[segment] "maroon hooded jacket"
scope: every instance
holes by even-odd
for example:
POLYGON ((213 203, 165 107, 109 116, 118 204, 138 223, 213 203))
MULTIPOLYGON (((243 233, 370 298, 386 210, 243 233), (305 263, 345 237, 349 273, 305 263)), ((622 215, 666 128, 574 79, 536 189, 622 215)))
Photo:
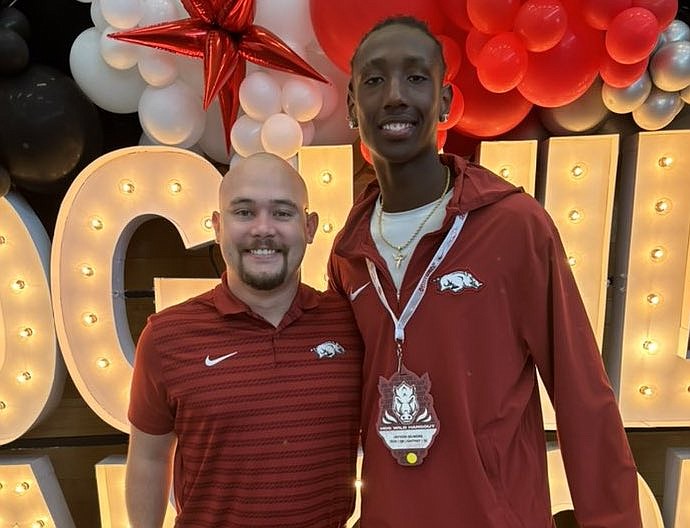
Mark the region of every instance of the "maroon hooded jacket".
POLYGON ((329 264, 330 286, 349 296, 366 346, 362 403, 362 437, 364 452, 361 528, 552 528, 544 433, 535 367, 539 370, 556 411, 558 436, 577 519, 582 528, 641 528, 636 470, 618 410, 591 327, 556 229, 550 217, 536 200, 487 170, 453 155, 441 159, 454 170, 454 191, 441 229, 423 236, 413 254, 401 286, 399 301, 387 268, 370 235, 371 215, 380 190, 374 181, 356 201, 346 225, 336 240, 329 264), (371 283, 364 257, 375 263, 387 301, 398 317, 457 214, 469 212, 463 229, 449 253, 430 278, 425 295, 405 330, 403 364, 419 376, 428 373, 440 429, 421 466, 400 466, 377 433, 380 377, 389 378, 397 368, 392 321, 371 283), (463 286, 452 277, 470 277, 463 286))

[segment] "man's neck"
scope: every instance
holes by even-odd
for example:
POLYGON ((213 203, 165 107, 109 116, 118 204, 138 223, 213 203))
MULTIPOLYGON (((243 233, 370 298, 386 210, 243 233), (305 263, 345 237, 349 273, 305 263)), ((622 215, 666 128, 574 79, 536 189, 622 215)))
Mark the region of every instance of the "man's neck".
POLYGON ((253 312, 261 316, 275 327, 279 325, 285 314, 291 306, 297 292, 299 284, 299 276, 295 277, 294 280, 287 279, 282 285, 277 288, 270 290, 258 290, 249 286, 228 272, 227 280, 228 286, 231 292, 239 299, 248 305, 253 312))
POLYGON ((427 204, 439 198, 446 183, 446 175, 445 170, 438 156, 434 152, 434 156, 427 156, 401 164, 395 164, 389 163, 384 160, 378 161, 375 165, 376 174, 381 190, 383 209, 387 212, 398 212, 410 210, 427 204))

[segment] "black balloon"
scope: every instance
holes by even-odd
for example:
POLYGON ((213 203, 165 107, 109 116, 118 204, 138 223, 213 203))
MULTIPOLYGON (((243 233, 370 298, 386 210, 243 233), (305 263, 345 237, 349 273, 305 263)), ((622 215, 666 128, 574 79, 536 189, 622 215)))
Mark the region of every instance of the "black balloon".
POLYGON ((12 7, 9 7, 4 9, 0 9, 0 28, 10 29, 16 32, 26 40, 30 39, 30 23, 27 17, 20 11, 12 7))
POLYGON ((67 180, 74 177, 84 166, 102 153, 102 134, 98 113, 94 105, 81 91, 74 81, 54 68, 34 64, 17 76, 6 78, 0 77, 0 163, 7 168, 15 185, 20 188, 41 193, 51 193, 63 188, 67 180))
POLYGON ((29 49, 25 40, 17 33, 10 29, 0 28, 0 75, 15 75, 27 67, 29 63, 29 49))
POLYGON ((11 180, 9 172, 2 166, 0 164, 0 198, 4 197, 8 193, 11 188, 11 180))

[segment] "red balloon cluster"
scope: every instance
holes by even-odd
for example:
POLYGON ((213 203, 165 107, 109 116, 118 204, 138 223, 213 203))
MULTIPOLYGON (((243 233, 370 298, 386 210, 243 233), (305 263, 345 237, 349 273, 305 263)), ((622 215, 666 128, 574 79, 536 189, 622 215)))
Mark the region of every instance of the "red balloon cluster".
POLYGON ((678 0, 351 0, 347 3, 328 0, 310 0, 310 8, 315 34, 323 50, 336 65, 347 72, 350 58, 363 35, 376 23, 387 17, 400 14, 412 15, 427 22, 442 44, 448 71, 446 81, 452 85, 454 94, 463 103, 452 110, 448 124, 461 133, 478 137, 495 137, 510 130, 526 117, 533 105, 551 108, 567 105, 583 95, 599 75, 608 84, 615 87, 628 87, 644 72, 659 35, 674 18, 678 7, 678 0))

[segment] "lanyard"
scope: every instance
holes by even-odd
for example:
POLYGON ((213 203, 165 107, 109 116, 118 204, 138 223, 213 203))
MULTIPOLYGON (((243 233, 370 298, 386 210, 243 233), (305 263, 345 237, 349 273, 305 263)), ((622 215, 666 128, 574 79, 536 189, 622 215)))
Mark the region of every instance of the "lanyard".
POLYGON ((444 259, 459 235, 463 227, 467 216, 466 212, 456 217, 452 226, 421 277, 414 291, 398 319, 387 301, 375 266, 370 259, 366 259, 367 268, 373 285, 383 305, 387 310, 394 324, 394 339, 397 345, 398 367, 400 373, 402 362, 402 347, 405 337, 404 329, 419 305, 427 288, 430 277, 444 259))

